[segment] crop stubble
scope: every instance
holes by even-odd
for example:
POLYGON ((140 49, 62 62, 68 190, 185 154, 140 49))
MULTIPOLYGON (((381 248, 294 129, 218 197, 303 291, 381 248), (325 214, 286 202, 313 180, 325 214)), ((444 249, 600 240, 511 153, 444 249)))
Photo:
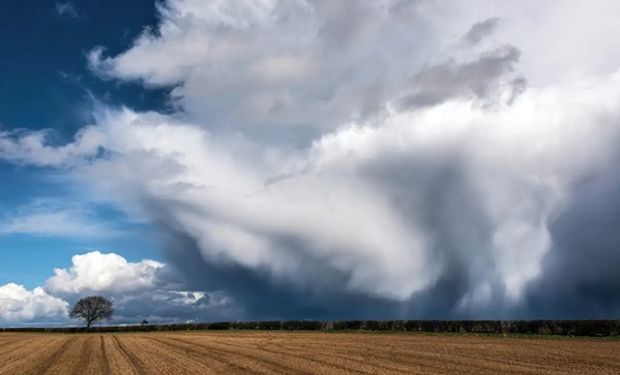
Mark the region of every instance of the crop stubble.
POLYGON ((450 336, 445 335, 334 333, 286 332, 168 332, 162 333, 83 334, 48 334, 12 333, 0 334, 0 374, 259 374, 448 374, 452 373, 491 374, 552 374, 569 373, 598 374, 620 374, 620 340, 584 339, 523 338, 463 335, 450 336))

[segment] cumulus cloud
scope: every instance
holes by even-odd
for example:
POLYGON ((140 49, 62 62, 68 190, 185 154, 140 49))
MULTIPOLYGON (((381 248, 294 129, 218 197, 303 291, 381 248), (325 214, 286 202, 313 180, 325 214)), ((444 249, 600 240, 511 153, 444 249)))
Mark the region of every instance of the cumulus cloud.
POLYGON ((203 319, 212 320, 226 316, 237 316, 240 312, 231 299, 220 291, 194 290, 184 290, 185 282, 171 267, 163 263, 147 259, 136 262, 130 262, 118 254, 94 251, 73 256, 71 268, 56 268, 53 275, 44 282, 43 290, 51 295, 58 296, 72 303, 88 295, 103 295, 113 300, 116 312, 113 323, 126 322, 134 323, 144 318, 154 321, 177 321, 203 319))
POLYGON ((105 291, 118 293, 129 292, 146 289, 150 289, 154 287, 156 271, 164 267, 162 263, 150 260, 146 260, 136 263, 127 262, 122 256, 113 253, 105 254, 95 251, 81 255, 75 255, 72 259, 72 267, 68 269, 54 269, 54 276, 48 279, 45 284, 45 289, 54 294, 81 294, 99 291, 105 291))
POLYGON ((101 295, 112 300, 116 309, 111 324, 137 323, 144 319, 154 322, 175 322, 231 319, 241 317, 244 311, 227 295, 221 291, 213 290, 188 290, 184 278, 170 266, 163 263, 147 259, 136 262, 130 262, 118 254, 94 251, 76 255, 71 260, 71 267, 54 269, 54 275, 48 278, 42 286, 29 291, 22 286, 12 283, 0 286, 0 325, 48 324, 53 323, 72 324, 67 315, 69 307, 79 299, 91 295, 101 295))
POLYGON ((61 299, 48 294, 40 287, 38 287, 30 291, 18 284, 10 283, 0 286, 0 324, 6 324, 27 323, 32 321, 41 322, 47 322, 60 321, 64 320, 68 311, 68 304, 61 299))
MULTIPOLYGON (((607 267, 618 265, 612 253, 616 242, 597 244, 600 254, 588 265, 578 264, 585 247, 570 246, 574 227, 587 224, 589 204, 578 186, 595 174, 600 184, 618 185, 616 180, 604 177, 614 164, 620 128, 620 56, 606 50, 610 38, 598 38, 596 32, 620 27, 608 16, 619 8, 608 0, 587 6, 559 1, 506 3, 493 7, 480 0, 463 5, 421 1, 217 1, 171 0, 160 6, 161 22, 155 30, 146 30, 128 50, 112 57, 95 48, 88 58, 92 69, 109 79, 138 80, 147 86, 174 85, 172 95, 182 109, 176 114, 140 113, 124 108, 97 112, 95 124, 81 130, 69 144, 53 145, 40 131, 0 135, 0 157, 14 162, 61 168, 92 194, 154 224, 165 242, 165 255, 185 279, 187 290, 220 290, 224 294, 190 295, 168 287, 164 298, 176 301, 210 301, 206 306, 227 306, 229 298, 242 305, 249 317, 466 317, 567 316, 567 309, 545 297, 544 286, 566 288, 560 295, 594 299, 602 317, 616 312, 620 301, 602 302, 610 294, 578 293, 584 288, 615 286, 607 267), (596 26, 557 37, 581 11, 599 18, 596 26), (543 29, 532 38, 532 19, 543 29), (568 284, 560 281, 568 275, 579 275, 568 284), (574 37, 569 47, 559 43, 574 37)), ((140 264, 124 265, 117 258, 104 258, 132 279, 95 286, 117 293, 110 285, 146 285, 166 267, 140 264)), ((57 288, 91 288, 78 280, 96 254, 74 260, 73 268, 56 272, 57 288)), ((613 209, 599 227, 611 228, 613 209)))

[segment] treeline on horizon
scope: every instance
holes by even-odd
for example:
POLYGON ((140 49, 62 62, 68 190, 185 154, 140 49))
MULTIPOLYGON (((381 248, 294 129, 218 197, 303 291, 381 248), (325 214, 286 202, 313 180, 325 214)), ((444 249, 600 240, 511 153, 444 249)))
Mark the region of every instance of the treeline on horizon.
POLYGON ((0 332, 31 332, 74 333, 93 332, 97 333, 116 332, 140 332, 163 331, 201 330, 256 330, 279 331, 349 331, 453 333, 496 334, 528 334, 551 335, 590 336, 620 336, 620 320, 542 320, 466 321, 398 320, 385 320, 318 321, 302 320, 288 320, 284 321, 265 321, 161 324, 110 326, 78 327, 28 328, 0 328, 0 332))

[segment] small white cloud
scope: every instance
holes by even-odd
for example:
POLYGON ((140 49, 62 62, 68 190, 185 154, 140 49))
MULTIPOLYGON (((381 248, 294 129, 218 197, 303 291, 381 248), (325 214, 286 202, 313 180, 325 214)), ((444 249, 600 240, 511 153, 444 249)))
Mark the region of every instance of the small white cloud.
POLYGON ((73 4, 69 2, 57 2, 56 1, 55 6, 56 11, 59 16, 66 16, 77 20, 78 19, 80 18, 79 14, 77 10, 73 4))
POLYGON ((5 285, 0 286, 0 323, 16 324, 17 323, 24 323, 32 321, 45 322, 64 320, 67 314, 68 308, 68 303, 61 299, 48 294, 40 286, 30 291, 26 289, 21 285, 10 283, 5 285))
POLYGON ((76 142, 62 147, 54 147, 48 143, 48 131, 11 131, 13 132, 0 131, 0 158, 19 164, 28 164, 42 167, 59 166, 72 166, 78 161, 91 158, 96 156, 100 150, 100 146, 102 143, 101 135, 96 131, 94 133, 90 127, 84 127, 76 136, 76 142))

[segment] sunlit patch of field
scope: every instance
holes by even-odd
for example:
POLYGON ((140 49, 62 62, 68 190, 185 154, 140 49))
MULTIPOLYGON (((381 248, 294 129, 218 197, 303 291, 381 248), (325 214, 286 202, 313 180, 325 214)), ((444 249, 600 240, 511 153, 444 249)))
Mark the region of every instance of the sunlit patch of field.
POLYGON ((0 374, 337 374, 486 374, 512 373, 535 374, 559 374, 572 373, 595 374, 620 374, 620 340, 536 338, 460 335, 384 334, 293 332, 159 332, 154 333, 86 334, 55 334, 9 333, 0 334, 0 374))

